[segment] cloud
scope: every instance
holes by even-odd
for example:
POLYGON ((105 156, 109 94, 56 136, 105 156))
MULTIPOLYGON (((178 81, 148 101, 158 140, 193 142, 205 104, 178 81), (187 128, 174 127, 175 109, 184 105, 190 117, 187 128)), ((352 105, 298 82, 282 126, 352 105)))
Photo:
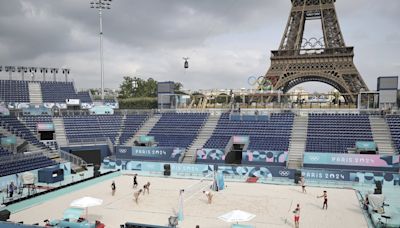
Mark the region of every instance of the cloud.
MULTIPOLYGON (((172 80, 182 82, 186 88, 196 89, 203 88, 235 88, 248 87, 247 78, 251 75, 264 75, 270 64, 270 51, 278 48, 287 20, 290 8, 290 1, 264 0, 201 0, 167 0, 119 0, 112 2, 112 9, 103 13, 104 33, 105 85, 110 88, 117 88, 123 76, 136 74, 145 78, 152 77, 160 81, 172 80), (189 56, 190 67, 185 73, 182 56, 189 56)), ((90 8, 89 1, 73 0, 15 0, 11 1, 0 0, 0 65, 18 65, 60 67, 69 67, 77 88, 100 87, 98 25, 97 11, 90 8)), ((356 65, 371 89, 375 88, 376 77, 383 73, 393 75, 398 74, 398 55, 400 48, 397 42, 390 42, 400 35, 395 32, 398 27, 400 4, 398 0, 387 0, 381 5, 371 0, 355 0, 353 1, 336 1, 337 11, 346 44, 355 46, 355 59, 356 65)))

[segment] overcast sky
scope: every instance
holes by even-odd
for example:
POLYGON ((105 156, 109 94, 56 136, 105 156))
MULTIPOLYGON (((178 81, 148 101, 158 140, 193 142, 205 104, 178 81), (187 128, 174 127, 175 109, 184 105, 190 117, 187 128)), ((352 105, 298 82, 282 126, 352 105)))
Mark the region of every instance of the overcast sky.
MULTIPOLYGON (((291 5, 290 0, 112 0, 112 9, 104 12, 103 28, 104 34, 105 87, 117 89, 124 75, 137 76, 145 78, 152 77, 159 81, 172 80, 182 82, 186 89, 235 88, 250 87, 247 83, 247 77, 254 75, 264 75, 270 64, 270 51, 278 48, 287 20, 291 5), (185 73, 182 56, 189 56, 190 67, 185 73)), ((70 68, 72 77, 78 88, 87 88, 100 87, 98 24, 98 15, 96 10, 90 8, 89 1, 81 0, 0 0, 0 65, 62 67, 70 68)), ((384 75, 400 75, 400 0, 337 0, 336 8, 345 41, 348 46, 355 46, 355 62, 357 67, 370 89, 376 89, 376 77, 384 75)), ((327 87, 310 83, 306 88, 323 90, 327 87)), ((315 31, 310 29, 311 36, 315 31)), ((7 76, 3 71, 2 78, 7 76)))

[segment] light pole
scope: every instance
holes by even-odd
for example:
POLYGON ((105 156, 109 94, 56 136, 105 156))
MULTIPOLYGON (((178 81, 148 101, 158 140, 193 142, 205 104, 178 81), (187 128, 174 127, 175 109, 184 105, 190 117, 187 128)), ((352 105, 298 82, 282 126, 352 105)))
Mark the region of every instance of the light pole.
POLYGON ((9 73, 9 80, 12 80, 12 73, 15 72, 15 66, 5 66, 5 71, 9 73))
MULTIPOLYGON (((40 70, 41 74, 42 72, 43 77, 43 81, 46 81, 46 75, 48 72, 48 68, 44 67, 41 67, 40 70)), ((35 80, 34 76, 33 78, 32 76, 32 80, 35 80)))
POLYGON ((25 78, 25 73, 27 73, 27 68, 23 66, 19 66, 18 68, 17 66, 17 70, 20 74, 21 72, 21 77, 24 82, 25 78))
POLYGON ((101 80, 101 98, 103 102, 104 100, 104 73, 103 54, 103 40, 102 21, 102 11, 108 9, 110 9, 111 1, 113 0, 95 0, 90 2, 91 8, 93 8, 98 9, 99 17, 99 28, 100 48, 100 60, 101 80))
POLYGON ((68 76, 70 73, 70 69, 63 68, 62 70, 62 74, 63 73, 65 77, 65 81, 68 82, 68 76))
POLYGON ((56 68, 50 68, 50 71, 53 75, 53 81, 56 82, 56 74, 58 74, 58 70, 60 69, 56 68))
MULTIPOLYGON (((29 71, 31 74, 31 78, 34 78, 34 75, 37 71, 37 67, 28 67, 29 71)), ((43 81, 45 81, 44 78, 43 81)))

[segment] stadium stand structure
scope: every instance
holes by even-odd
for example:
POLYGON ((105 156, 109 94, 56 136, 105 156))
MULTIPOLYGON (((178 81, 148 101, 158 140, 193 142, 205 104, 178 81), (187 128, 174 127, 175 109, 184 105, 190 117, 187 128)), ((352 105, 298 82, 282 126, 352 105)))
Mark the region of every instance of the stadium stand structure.
POLYGON ((152 129, 148 135, 154 136, 156 141, 160 147, 171 147, 188 148, 193 142, 202 127, 206 121, 209 115, 208 113, 163 113, 160 119, 152 129))
POLYGON ((387 117, 386 115, 386 120, 389 127, 394 146, 395 146, 397 153, 400 153, 400 115, 388 115, 387 117))
POLYGON ((328 114, 310 113, 308 121, 307 142, 305 152, 316 152, 339 153, 347 153, 349 148, 354 148, 357 141, 373 141, 372 133, 368 115, 358 114, 328 114))
POLYGON ((0 176, 5 176, 32 170, 50 166, 58 164, 55 161, 45 156, 40 154, 36 155, 25 155, 21 154, 23 155, 9 155, 1 157, 0 158, 1 159, 0 166, 0 176))
POLYGON ((119 139, 119 143, 117 144, 124 144, 132 137, 136 134, 136 133, 142 126, 149 117, 147 114, 129 114, 124 118, 127 118, 123 122, 122 130, 119 139))
POLYGON ((384 118, 380 116, 371 115, 369 116, 373 138, 373 139, 377 146, 379 154, 384 155, 388 155, 390 156, 395 154, 396 150, 394 146, 394 142, 392 140, 390 129, 387 122, 386 122, 385 118, 384 118))
POLYGON ((126 142, 121 144, 130 146, 134 145, 134 141, 137 140, 139 140, 139 136, 144 135, 148 135, 150 132, 160 119, 162 115, 160 114, 156 114, 152 115, 149 115, 149 117, 147 119, 133 136, 129 136, 130 134, 127 135, 130 137, 124 141, 126 142))
POLYGON ((0 80, 0 100, 9 103, 29 103, 33 104, 50 103, 65 103, 67 99, 81 99, 81 102, 87 103, 91 103, 93 102, 89 92, 79 92, 77 93, 73 82, 65 82, 43 81, 32 81, 10 80, 0 80))
POLYGON ((68 141, 77 143, 82 142, 82 143, 86 140, 101 138, 109 138, 113 144, 120 128, 122 117, 121 115, 89 115, 87 116, 66 116, 63 118, 64 122, 65 130, 68 141))
POLYGON ((292 168, 297 169, 302 167, 303 165, 303 155, 305 150, 307 137, 308 123, 308 116, 295 116, 294 119, 292 130, 288 156, 287 161, 288 159, 288 168, 292 168))
POLYGON ((224 149, 232 136, 238 135, 243 136, 249 136, 250 138, 249 150, 260 150, 283 151, 288 151, 291 132, 294 118, 294 114, 290 113, 272 113, 269 119, 264 121, 230 120, 230 113, 223 113, 221 116, 216 128, 210 138, 203 147, 204 148, 224 149))
POLYGON ((28 82, 26 81, 12 80, 0 80, 0 100, 2 100, 5 102, 21 102, 28 103, 30 102, 29 93, 28 82))
POLYGON ((0 118, 0 126, 1 126, 5 129, 6 129, 13 134, 20 137, 24 139, 33 145, 39 148, 44 149, 48 148, 48 147, 38 140, 38 139, 27 126, 15 117, 11 116, 3 116, 1 117, 0 118))
POLYGON ((78 97, 73 84, 72 82, 40 82, 41 86, 42 96, 43 102, 60 103, 65 103, 66 99, 77 99, 78 97))
POLYGON ((194 163, 196 159, 196 152, 197 150, 202 148, 205 143, 206 143, 213 133, 218 123, 220 116, 221 115, 216 114, 214 115, 210 115, 194 141, 187 151, 184 155, 183 162, 186 163, 194 163))
POLYGON ((48 115, 41 115, 39 116, 24 116, 23 115, 22 120, 25 124, 31 131, 32 133, 36 133, 37 129, 37 123, 53 123, 52 116, 48 115))
POLYGON ((89 92, 87 91, 82 91, 77 93, 77 98, 80 99, 81 103, 91 103, 93 102, 89 92))

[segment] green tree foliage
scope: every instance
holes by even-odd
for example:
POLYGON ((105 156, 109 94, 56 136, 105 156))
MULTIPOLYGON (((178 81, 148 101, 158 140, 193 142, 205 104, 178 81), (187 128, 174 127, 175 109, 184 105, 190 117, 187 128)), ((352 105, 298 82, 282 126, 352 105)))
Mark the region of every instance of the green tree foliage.
MULTIPOLYGON (((119 98, 121 99, 143 97, 156 97, 157 95, 157 84, 158 82, 152 78, 149 78, 146 80, 136 77, 131 78, 133 77, 125 76, 122 83, 120 86, 119 98)), ((182 85, 180 82, 177 82, 176 84, 175 82, 175 92, 181 91, 182 85)))
POLYGON ((120 99, 119 102, 119 108, 122 109, 156 109, 157 107, 157 98, 149 97, 142 97, 138 98, 134 98, 120 99))

